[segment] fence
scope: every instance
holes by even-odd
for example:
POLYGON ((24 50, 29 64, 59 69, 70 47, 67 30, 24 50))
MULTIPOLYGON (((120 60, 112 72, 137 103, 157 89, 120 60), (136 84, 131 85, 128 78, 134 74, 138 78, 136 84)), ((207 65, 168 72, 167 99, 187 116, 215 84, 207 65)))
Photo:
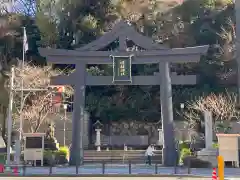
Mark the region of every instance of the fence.
MULTIPOLYGON (((130 175, 142 177, 151 176, 160 176, 165 177, 169 176, 184 177, 211 177, 212 173, 212 168, 196 168, 173 166, 175 167, 163 167, 157 164, 151 166, 135 164, 131 162, 127 164, 117 165, 110 164, 104 162, 96 164, 90 166, 86 165, 76 166, 66 166, 60 167, 56 166, 42 167, 32 167, 24 165, 16 168, 12 165, 12 172, 6 171, 0 174, 0 176, 31 176, 38 177, 45 176, 55 177, 87 176, 128 176, 130 175)), ((224 173, 226 178, 233 178, 240 177, 240 173, 239 168, 225 168, 224 173)))
POLYGON ((129 161, 128 163, 122 164, 110 164, 104 161, 100 163, 88 164, 72 166, 55 166, 55 164, 51 164, 50 166, 40 167, 33 167, 26 164, 16 167, 18 166, 12 166, 13 172, 17 170, 14 169, 18 168, 18 175, 22 176, 37 175, 47 175, 51 176, 58 175, 85 175, 89 174, 93 175, 116 174, 151 174, 171 175, 178 174, 188 174, 188 175, 192 174, 192 170, 189 165, 189 167, 181 167, 177 166, 171 167, 164 167, 158 164, 154 164, 151 166, 144 164, 136 164, 136 162, 129 161))
MULTIPOLYGON (((123 163, 111 161, 111 162, 105 160, 99 161, 83 161, 82 160, 83 164, 78 164, 74 166, 70 166, 67 164, 61 164, 53 158, 44 166, 33 166, 27 162, 23 162, 22 165, 11 165, 11 171, 5 169, 0 167, 0 176, 6 176, 10 175, 19 176, 77 176, 112 175, 137 175, 141 176, 143 175, 148 176, 146 175, 175 176, 193 176, 210 177, 212 173, 212 167, 204 168, 191 168, 195 166, 193 166, 190 161, 183 166, 178 165, 177 163, 172 167, 165 167, 158 163, 154 163, 151 165, 147 165, 144 161, 134 160, 130 160, 122 162, 123 163)), ((240 177, 240 173, 239 168, 225 168, 225 175, 229 177, 240 177)))
MULTIPOLYGON (((17 172, 15 167, 12 166, 14 170, 12 171, 12 175, 19 176, 78 176, 95 176, 93 175, 102 176, 106 175, 108 176, 121 175, 150 176, 148 175, 171 176, 186 176, 193 177, 191 176, 207 177, 211 177, 212 173, 212 168, 190 168, 190 166, 184 167, 177 166, 171 167, 162 167, 161 165, 155 164, 151 166, 146 165, 142 164, 136 164, 133 162, 129 162, 125 164, 109 164, 103 161, 102 163, 88 165, 88 164, 76 166, 56 166, 52 165, 47 167, 32 167, 25 165, 17 167, 17 172)), ((240 173, 239 168, 225 168, 225 177, 240 177, 240 173)), ((9 172, 10 171, 2 173, 2 176, 8 175, 12 176, 9 172)), ((0 175, 1 177, 1 172, 0 175)))
MULTIPOLYGON (((11 165, 12 171, 15 174, 17 169, 18 175, 22 176, 37 175, 47 175, 51 176, 58 175, 84 175, 89 174, 89 175, 112 174, 161 174, 165 175, 174 174, 192 174, 196 173, 194 169, 195 168, 191 168, 190 160, 187 166, 179 166, 177 161, 174 167, 163 167, 160 161, 152 161, 152 165, 147 165, 144 156, 142 159, 136 158, 132 160, 126 159, 125 161, 121 161, 112 159, 111 161, 107 160, 97 159, 87 159, 84 157, 83 163, 72 166, 63 163, 66 156, 61 154, 60 157, 56 158, 55 154, 50 153, 48 157, 49 158, 44 160, 44 167, 38 166, 32 166, 36 164, 32 161, 24 162, 22 158, 22 165, 11 165), (58 160, 64 160, 61 162, 58 160)), ((9 172, 3 171, 2 173, 5 174, 9 172)), ((37 161, 37 165, 41 163, 37 161)))

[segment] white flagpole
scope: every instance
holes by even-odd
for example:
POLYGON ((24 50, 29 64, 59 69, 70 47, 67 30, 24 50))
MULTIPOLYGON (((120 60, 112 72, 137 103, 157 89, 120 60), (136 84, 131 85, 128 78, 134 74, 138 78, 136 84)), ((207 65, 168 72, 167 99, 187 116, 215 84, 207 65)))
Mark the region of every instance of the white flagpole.
MULTIPOLYGON (((20 143, 22 139, 23 120, 22 119, 23 102, 24 95, 23 92, 23 77, 21 77, 21 94, 20 99, 21 97, 20 102, 20 123, 19 138, 20 143)), ((22 64, 21 68, 23 72, 25 60, 25 34, 26 30, 24 26, 23 28, 23 47, 22 58, 22 62, 21 66, 22 64)))
POLYGON ((7 145, 7 159, 6 164, 8 168, 10 165, 10 161, 11 147, 12 137, 11 139, 12 131, 12 117, 13 101, 13 94, 14 78, 14 67, 12 67, 11 70, 11 77, 10 86, 9 101, 8 114, 7 123, 8 121, 7 126, 7 131, 8 129, 7 134, 8 134, 7 145))
MULTIPOLYGON (((23 127, 23 121, 22 112, 24 105, 24 101, 23 103, 24 97, 24 91, 23 93, 24 84, 23 77, 21 77, 21 86, 20 90, 21 88, 20 104, 20 114, 19 119, 20 123, 19 132, 19 138, 20 148, 19 150, 20 152, 18 152, 20 157, 22 145, 21 147, 22 144, 23 127)), ((21 67, 23 73, 25 60, 26 47, 28 45, 27 42, 26 29, 27 28, 23 27, 23 47, 22 51, 23 49, 22 56, 22 62, 21 67)), ((20 162, 20 158, 19 156, 17 159, 18 163, 20 162)))

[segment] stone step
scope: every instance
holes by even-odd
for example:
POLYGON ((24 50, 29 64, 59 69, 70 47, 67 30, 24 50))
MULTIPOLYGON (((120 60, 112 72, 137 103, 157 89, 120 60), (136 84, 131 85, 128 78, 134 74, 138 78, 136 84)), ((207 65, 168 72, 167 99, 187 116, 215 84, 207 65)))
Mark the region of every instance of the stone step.
MULTIPOLYGON (((103 159, 105 160, 101 159, 84 159, 84 162, 98 162, 100 163, 107 162, 105 163, 110 162, 119 162, 117 163, 126 162, 138 163, 142 163, 146 162, 147 159, 146 158, 144 159, 103 159)), ((162 159, 152 159, 152 162, 160 164, 162 163, 162 159)))
MULTIPOLYGON (((112 161, 116 162, 131 161, 141 163, 145 163, 146 161, 145 151, 141 150, 137 151, 125 151, 121 150, 103 151, 98 151, 86 150, 88 151, 84 151, 84 161, 87 162, 104 162, 102 161, 108 162, 112 162, 112 161)), ((160 151, 156 151, 155 154, 152 158, 153 163, 161 163, 162 161, 162 152, 160 151)))
MULTIPOLYGON (((135 158, 127 157, 123 158, 122 156, 122 158, 118 157, 103 157, 105 158, 99 157, 84 157, 84 162, 124 162, 122 161, 126 162, 131 161, 133 163, 145 163, 147 158, 145 157, 141 157, 135 158)), ((152 160, 153 163, 157 163, 161 164, 162 162, 162 157, 160 156, 158 157, 153 157, 152 160)))
MULTIPOLYGON (((83 158, 87 160, 88 159, 99 159, 103 160, 112 159, 121 159, 119 160, 124 159, 130 159, 128 160, 133 159, 146 159, 145 155, 143 158, 143 156, 141 157, 85 157, 83 158)), ((154 160, 158 160, 162 158, 162 156, 155 156, 151 158, 154 160)))
MULTIPOLYGON (((105 151, 107 150, 98 151, 94 150, 96 151, 92 150, 85 150, 84 153, 86 155, 116 155, 131 154, 145 154, 145 151, 129 150, 130 151, 118 150, 113 150, 105 151)), ((158 154, 162 154, 162 151, 156 151, 153 153, 158 154)))
MULTIPOLYGON (((104 157, 102 158, 107 157, 133 157, 131 158, 145 157, 145 155, 143 154, 127 154, 123 155, 125 154, 119 155, 111 155, 107 154, 103 155, 88 155, 84 154, 84 157, 104 157)), ((163 156, 161 154, 157 154, 156 156, 156 153, 154 157, 156 157, 161 156, 159 157, 163 156)))

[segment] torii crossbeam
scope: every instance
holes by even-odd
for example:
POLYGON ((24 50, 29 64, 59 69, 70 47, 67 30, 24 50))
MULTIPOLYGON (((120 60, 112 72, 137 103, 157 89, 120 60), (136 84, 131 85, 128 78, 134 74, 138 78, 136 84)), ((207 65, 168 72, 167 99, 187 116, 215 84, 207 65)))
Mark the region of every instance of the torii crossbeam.
POLYGON ((121 22, 115 26, 111 32, 107 33, 99 39, 81 48, 74 50, 52 49, 39 49, 40 54, 46 57, 48 62, 56 64, 75 64, 76 69, 74 73, 68 76, 64 76, 54 77, 51 82, 55 85, 63 85, 68 84, 73 85, 75 90, 74 99, 74 107, 72 125, 72 145, 70 159, 70 163, 73 164, 80 163, 83 159, 83 129, 85 98, 85 86, 88 85, 92 86, 97 85, 160 85, 161 111, 162 126, 164 134, 163 157, 164 165, 173 167, 176 161, 175 141, 174 137, 172 99, 172 92, 171 88, 172 84, 179 85, 188 85, 196 83, 196 76, 178 76, 170 73, 169 64, 174 63, 198 62, 201 55, 206 53, 208 49, 208 46, 204 46, 184 48, 169 49, 158 44, 152 42, 152 40, 140 34, 131 26, 124 22, 121 22), (91 76, 86 73, 86 64, 113 64, 116 70, 115 74, 118 81, 113 80, 113 76, 91 76), (159 64, 159 73, 156 73, 152 76, 131 76, 131 64, 148 64, 150 63, 155 63, 159 64), (101 51, 101 49, 117 39, 120 42, 117 51, 101 51), (144 51, 127 51, 127 45, 126 41, 130 39, 137 45, 144 49, 144 51), (111 57, 118 57, 120 60, 113 61, 111 57))

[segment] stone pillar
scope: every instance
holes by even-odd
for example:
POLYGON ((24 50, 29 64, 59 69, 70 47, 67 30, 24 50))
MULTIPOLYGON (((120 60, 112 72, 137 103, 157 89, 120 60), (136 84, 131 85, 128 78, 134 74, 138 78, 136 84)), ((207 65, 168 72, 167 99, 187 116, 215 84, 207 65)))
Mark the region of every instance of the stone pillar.
POLYGON ((204 112, 205 126, 205 148, 208 149, 212 149, 213 137, 213 132, 212 117, 212 113, 208 111, 206 111, 204 112))
POLYGON ((85 105, 85 71, 86 65, 83 63, 79 63, 81 64, 76 64, 76 71, 75 73, 76 83, 74 86, 74 91, 75 89, 74 96, 74 107, 73 111, 72 128, 72 144, 70 152, 70 165, 82 164, 84 156, 83 155, 83 142, 84 130, 83 126, 84 124, 84 117, 85 109, 84 111, 85 105))
POLYGON ((174 139, 174 132, 173 117, 172 96, 172 89, 170 73, 169 64, 168 62, 160 62, 159 65, 161 83, 160 85, 161 115, 162 122, 163 138, 163 164, 166 166, 174 166, 177 158, 176 153, 174 139))
POLYGON ((97 151, 101 151, 101 129, 95 129, 96 133, 96 140, 95 144, 97 147, 97 151))
POLYGON ((212 113, 208 111, 206 111, 204 112, 205 130, 205 148, 200 151, 197 152, 197 154, 198 158, 204 161, 210 162, 209 163, 213 166, 217 166, 217 157, 216 159, 217 153, 217 149, 212 147, 213 139, 213 126, 212 117, 212 113))
POLYGON ((20 165, 21 159, 20 161, 21 151, 21 145, 20 140, 15 140, 15 149, 14 160, 16 164, 16 165, 20 165))

